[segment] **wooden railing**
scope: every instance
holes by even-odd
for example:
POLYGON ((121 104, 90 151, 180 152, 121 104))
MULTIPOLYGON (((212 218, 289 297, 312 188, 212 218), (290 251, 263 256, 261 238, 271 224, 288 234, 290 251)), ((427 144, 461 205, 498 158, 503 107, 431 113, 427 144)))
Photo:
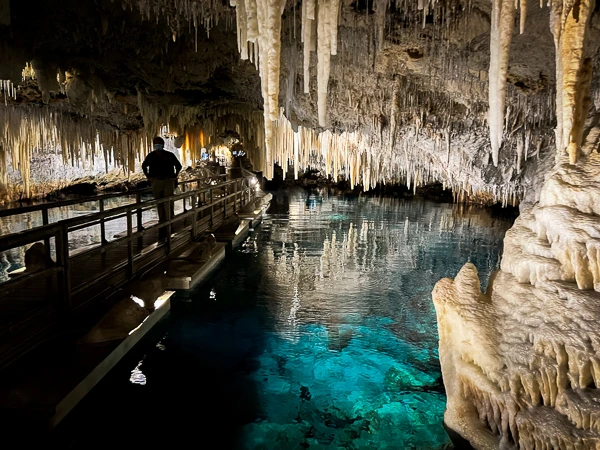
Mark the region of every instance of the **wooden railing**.
MULTIPOLYGON (((151 193, 151 187, 122 192, 96 195, 70 199, 53 202, 49 202, 13 208, 0 209, 0 218, 37 212, 41 213, 42 225, 49 225, 49 210, 59 208, 85 203, 98 202, 99 211, 104 211, 106 201, 124 197, 136 196, 136 203, 140 202, 143 195, 151 193)), ((212 183, 218 183, 226 181, 227 174, 222 174, 203 178, 198 178, 181 181, 178 183, 182 191, 187 191, 191 189, 198 189, 202 186, 212 183)))
MULTIPOLYGON (((25 329, 40 311, 52 312, 53 322, 68 317, 136 277, 162 260, 174 250, 190 242, 200 234, 214 229, 228 217, 233 215, 254 197, 255 191, 247 177, 200 187, 207 180, 191 180, 180 184, 183 192, 163 199, 142 200, 141 190, 134 203, 105 210, 102 206, 105 199, 127 194, 111 194, 64 202, 60 206, 96 201, 100 202, 99 212, 68 219, 0 237, 0 253, 37 242, 44 242, 48 250, 53 243, 56 257, 52 267, 30 273, 26 272, 0 285, 0 367, 2 363, 2 338, 25 329), (101 241, 93 247, 71 251, 69 245, 69 235, 86 228, 99 225, 101 229, 101 241), (142 213, 164 203, 168 204, 166 221, 145 227, 142 221, 142 213), (126 227, 121 236, 111 241, 105 240, 105 222, 126 218, 126 227), (183 210, 170 218, 171 204, 183 201, 183 210), (164 240, 159 238, 159 229, 166 229, 164 240)), ((45 211, 57 205, 48 204, 15 209, 15 214, 36 211, 45 211)), ((7 216, 6 211, 2 211, 2 215, 7 216)))

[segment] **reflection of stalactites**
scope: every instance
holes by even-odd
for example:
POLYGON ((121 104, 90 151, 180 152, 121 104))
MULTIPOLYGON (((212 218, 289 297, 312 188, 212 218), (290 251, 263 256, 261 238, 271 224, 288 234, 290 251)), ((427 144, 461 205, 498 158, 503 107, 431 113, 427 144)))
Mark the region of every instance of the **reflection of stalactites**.
POLYGON ((296 327, 298 323, 297 314, 300 308, 300 299, 299 292, 297 284, 294 288, 292 303, 287 321, 288 324, 296 327))

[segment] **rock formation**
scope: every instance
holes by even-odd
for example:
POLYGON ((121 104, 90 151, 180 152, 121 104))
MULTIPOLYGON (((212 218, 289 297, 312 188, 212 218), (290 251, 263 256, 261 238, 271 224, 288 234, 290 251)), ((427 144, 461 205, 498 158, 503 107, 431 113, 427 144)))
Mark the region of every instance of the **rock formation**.
POLYGON ((600 273, 599 269, 600 215, 600 156, 595 153, 583 158, 575 166, 569 163, 569 155, 564 155, 543 184, 539 203, 522 208, 520 216, 506 235, 501 269, 490 283, 485 294, 481 292, 476 267, 467 263, 454 280, 444 279, 437 283, 433 295, 438 317, 441 365, 448 398, 445 420, 447 424, 472 442, 476 448, 568 449, 575 448, 600 449, 600 329, 597 325, 600 314, 600 273))
POLYGON ((5 199, 35 194, 31 163, 35 154, 56 154, 68 164, 90 167, 122 167, 126 174, 148 150, 148 137, 161 131, 174 138, 188 164, 194 164, 203 150, 241 142, 253 165, 270 179, 274 164, 294 163, 295 173, 309 165, 326 174, 342 175, 368 189, 378 183, 402 182, 412 188, 435 180, 454 190, 458 199, 481 194, 507 204, 535 196, 556 144, 554 122, 559 119, 560 147, 577 156, 587 109, 595 110, 597 80, 592 76, 599 40, 591 3, 582 7, 554 2, 552 7, 521 4, 518 10, 498 2, 382 2, 318 1, 294 2, 243 0, 228 5, 205 0, 100 1, 86 6, 70 0, 58 9, 50 2, 9 3, 9 19, 0 23, 1 86, 5 106, 0 107, 4 129, 0 139, 0 171, 5 199), (554 107, 556 89, 561 105, 558 116, 554 107))

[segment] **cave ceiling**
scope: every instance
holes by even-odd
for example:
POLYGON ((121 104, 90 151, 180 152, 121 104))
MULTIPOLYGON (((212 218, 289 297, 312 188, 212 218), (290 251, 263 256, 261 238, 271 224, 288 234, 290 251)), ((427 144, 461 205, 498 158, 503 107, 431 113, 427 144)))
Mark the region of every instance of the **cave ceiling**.
MULTIPOLYGON (((303 54, 303 3, 288 1, 283 5, 278 92, 276 104, 294 132, 300 127, 318 132, 346 133, 356 145, 375 149, 372 153, 387 154, 384 159, 362 153, 355 163, 367 167, 372 180, 391 180, 396 172, 410 182, 434 180, 467 192, 490 191, 496 197, 525 196, 554 152, 556 69, 555 45, 550 25, 551 7, 529 2, 522 35, 519 30, 523 12, 515 14, 506 81, 506 114, 502 116, 503 136, 499 157, 490 149, 488 123, 488 97, 492 4, 487 1, 410 2, 342 0, 339 8, 335 56, 331 56, 325 113, 319 119, 319 50, 315 44, 307 60, 303 54), (305 93, 305 62, 310 61, 310 87, 305 93)), ((26 2, 0 0, 0 80, 11 80, 17 87, 13 98, 4 91, 7 107, 13 109, 37 107, 60 113, 120 133, 156 134, 160 126, 169 123, 178 135, 210 119, 212 130, 217 128, 215 120, 228 117, 227 125, 244 120, 248 130, 261 121, 265 103, 257 61, 240 59, 236 7, 221 1, 162 0, 34 1, 26 2), (37 79, 23 79, 23 68, 32 63, 37 79)), ((592 67, 598 66, 598 17, 594 10, 589 26, 592 67)), ((247 132, 246 144, 264 148, 261 132, 247 132)), ((280 163, 287 154, 274 147, 266 158, 280 163)), ((598 85, 596 76, 591 79, 592 113, 598 85)), ((354 163, 347 158, 339 164, 348 176, 354 163)), ((364 185, 367 176, 364 168, 355 175, 364 185)))

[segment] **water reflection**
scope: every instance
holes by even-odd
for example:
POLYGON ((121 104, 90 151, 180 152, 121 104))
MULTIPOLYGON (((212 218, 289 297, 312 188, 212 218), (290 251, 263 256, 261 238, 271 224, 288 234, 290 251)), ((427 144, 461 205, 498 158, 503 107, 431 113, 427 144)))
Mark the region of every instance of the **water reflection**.
MULTIPOLYGON (((193 295, 190 302, 177 304, 166 327, 168 332, 157 347, 155 340, 142 346, 123 371, 106 380, 86 409, 73 414, 65 435, 83 443, 101 430, 112 429, 131 445, 150 445, 162 437, 168 446, 175 435, 184 442, 225 429, 219 436, 219 448, 268 449, 276 450, 305 448, 442 449, 451 444, 442 426, 445 399, 438 359, 435 311, 431 299, 431 290, 440 277, 454 276, 467 259, 477 265, 484 283, 498 264, 504 233, 511 222, 496 219, 483 210, 462 210, 451 205, 395 199, 344 198, 300 192, 277 192, 263 224, 226 263, 209 283, 193 295), (130 411, 133 405, 149 416, 161 416, 161 436, 131 432, 146 425, 143 418, 133 419, 119 411, 130 411), (133 385, 129 378, 143 359, 143 375, 149 381, 145 386, 133 385)), ((98 446, 110 445, 108 436, 98 446)))
POLYGON ((267 306, 278 327, 288 338, 297 339, 290 325, 327 322, 329 332, 337 334, 341 324, 354 323, 357 317, 383 316, 397 318, 399 323, 390 326, 401 331, 405 340, 435 342, 435 317, 430 297, 432 286, 443 276, 453 276, 464 262, 471 261, 478 267, 484 287, 491 272, 497 267, 503 236, 510 222, 492 217, 486 210, 474 208, 465 211, 455 206, 388 198, 347 200, 311 195, 305 199, 289 200, 288 214, 276 214, 262 227, 270 242, 260 250, 266 267, 264 284, 273 300, 267 306))

